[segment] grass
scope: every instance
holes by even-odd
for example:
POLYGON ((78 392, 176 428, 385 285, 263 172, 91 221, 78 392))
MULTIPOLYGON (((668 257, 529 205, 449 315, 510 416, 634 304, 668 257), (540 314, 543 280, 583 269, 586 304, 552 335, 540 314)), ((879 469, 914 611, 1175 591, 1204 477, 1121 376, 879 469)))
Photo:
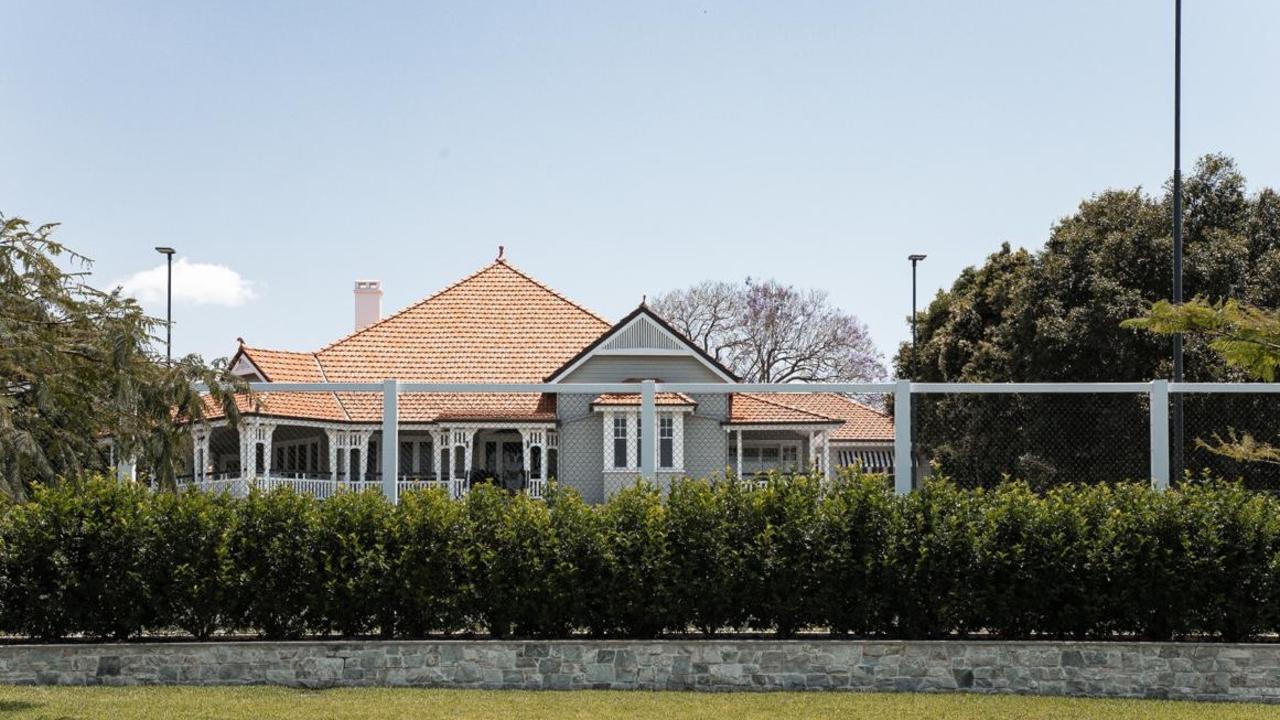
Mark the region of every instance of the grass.
POLYGON ((1163 720, 1280 718, 1280 706, 1233 704, 1204 704, 1172 701, 1075 699, 1014 696, 813 693, 709 694, 665 692, 541 692, 395 689, 345 689, 306 691, 271 687, 219 688, 150 687, 146 688, 98 688, 0 687, 0 718, 7 720, 90 718, 140 719, 144 718, 299 719, 376 720, 399 718, 467 719, 476 718, 619 718, 695 718, 726 717, 738 720, 774 718, 913 719, 924 718, 1011 720, 1015 719, 1110 720, 1159 718, 1163 720))

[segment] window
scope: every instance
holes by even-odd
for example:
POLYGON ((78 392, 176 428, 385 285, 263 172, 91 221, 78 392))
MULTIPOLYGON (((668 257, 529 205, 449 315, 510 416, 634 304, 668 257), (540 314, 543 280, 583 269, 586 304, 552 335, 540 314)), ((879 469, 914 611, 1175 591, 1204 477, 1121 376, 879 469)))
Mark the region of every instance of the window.
MULTIPOLYGON (((745 440, 743 444, 741 456, 742 463, 741 468, 743 476, 772 471, 794 471, 800 469, 800 443, 793 441, 761 440, 745 440)), ((737 451, 735 446, 731 451, 731 461, 737 451)))
POLYGON ((663 417, 659 419, 659 466, 662 468, 670 468, 674 467, 674 418, 670 417, 663 417))
POLYGON ((626 468, 629 466, 627 448, 627 433, 628 417, 624 415, 613 417, 613 468, 626 468))
POLYGON ((424 476, 432 474, 432 462, 433 444, 429 441, 418 441, 418 448, 417 473, 424 476))
MULTIPOLYGON (((605 472, 637 471, 644 463, 646 448, 640 413, 634 410, 606 412, 601 426, 603 430, 603 465, 605 472)), ((657 414, 656 447, 648 452, 657 452, 656 469, 666 472, 683 470, 683 413, 664 411, 657 414)), ((543 459, 549 476, 555 476, 555 457, 549 451, 543 459)))
POLYGON ((398 459, 399 467, 398 471, 400 475, 408 475, 413 473, 413 455, 414 443, 411 441, 401 441, 399 444, 399 455, 398 459))

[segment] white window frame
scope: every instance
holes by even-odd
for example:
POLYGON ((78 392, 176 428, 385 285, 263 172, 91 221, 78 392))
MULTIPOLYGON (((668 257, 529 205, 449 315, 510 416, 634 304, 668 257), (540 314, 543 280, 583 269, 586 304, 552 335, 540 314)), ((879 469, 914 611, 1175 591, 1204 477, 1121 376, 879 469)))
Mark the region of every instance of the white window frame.
POLYGON ((659 414, 658 423, 658 437, 656 441, 656 446, 658 461, 658 470, 664 470, 673 469, 677 463, 675 449, 675 429, 676 419, 673 414, 659 414), (662 449, 663 443, 669 440, 671 444, 671 463, 667 465, 662 465, 662 449))
MULTIPOLYGON (((802 449, 804 441, 800 439, 758 439, 742 438, 742 450, 753 449, 757 451, 757 458, 761 457, 764 449, 776 449, 778 453, 778 461, 776 465, 771 467, 764 467, 762 459, 756 460, 756 467, 748 467, 745 451, 743 455, 743 463, 742 472, 744 477, 760 473, 765 473, 771 470, 785 471, 793 469, 798 472, 804 471, 805 467, 803 460, 804 455, 802 449), (795 448, 796 460, 793 468, 789 468, 783 461, 784 452, 785 448, 795 448)), ((730 456, 733 457, 737 451, 735 445, 730 445, 730 456)))
MULTIPOLYGON (((607 473, 637 473, 640 468, 640 410, 608 408, 601 409, 604 445, 603 470, 607 473), (619 420, 625 421, 627 449, 626 454, 628 464, 624 467, 618 467, 614 465, 615 422, 619 420)), ((658 466, 657 471, 664 473, 683 473, 684 467, 683 424, 687 409, 678 410, 662 410, 657 413, 659 442, 662 438, 662 420, 671 420, 672 461, 672 466, 658 466)))

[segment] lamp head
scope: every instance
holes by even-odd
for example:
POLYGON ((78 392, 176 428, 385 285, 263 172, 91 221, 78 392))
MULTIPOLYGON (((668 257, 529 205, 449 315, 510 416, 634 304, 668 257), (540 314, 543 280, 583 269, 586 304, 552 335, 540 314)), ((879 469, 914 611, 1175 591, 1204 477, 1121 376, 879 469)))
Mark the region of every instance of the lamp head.
POLYGON ((159 246, 154 248, 157 252, 164 255, 169 256, 173 255, 175 252, 174 248, 170 247, 163 246, 159 246))
POLYGON ((912 254, 908 256, 908 260, 914 263, 920 261, 924 260, 927 256, 923 254, 912 254))

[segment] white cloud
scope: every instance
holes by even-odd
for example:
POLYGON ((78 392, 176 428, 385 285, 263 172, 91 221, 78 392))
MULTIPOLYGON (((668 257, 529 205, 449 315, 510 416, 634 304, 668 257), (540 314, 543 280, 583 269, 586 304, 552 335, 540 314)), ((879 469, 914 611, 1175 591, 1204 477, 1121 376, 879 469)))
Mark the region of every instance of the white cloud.
MULTIPOLYGON (((230 307, 240 306, 255 298, 256 294, 252 284, 233 269, 223 265, 190 262, 185 258, 177 258, 173 264, 173 297, 175 301, 201 305, 214 305, 230 307)), ((145 303, 163 301, 166 295, 167 277, 167 265, 163 263, 155 267, 138 272, 120 282, 124 292, 145 303)))

